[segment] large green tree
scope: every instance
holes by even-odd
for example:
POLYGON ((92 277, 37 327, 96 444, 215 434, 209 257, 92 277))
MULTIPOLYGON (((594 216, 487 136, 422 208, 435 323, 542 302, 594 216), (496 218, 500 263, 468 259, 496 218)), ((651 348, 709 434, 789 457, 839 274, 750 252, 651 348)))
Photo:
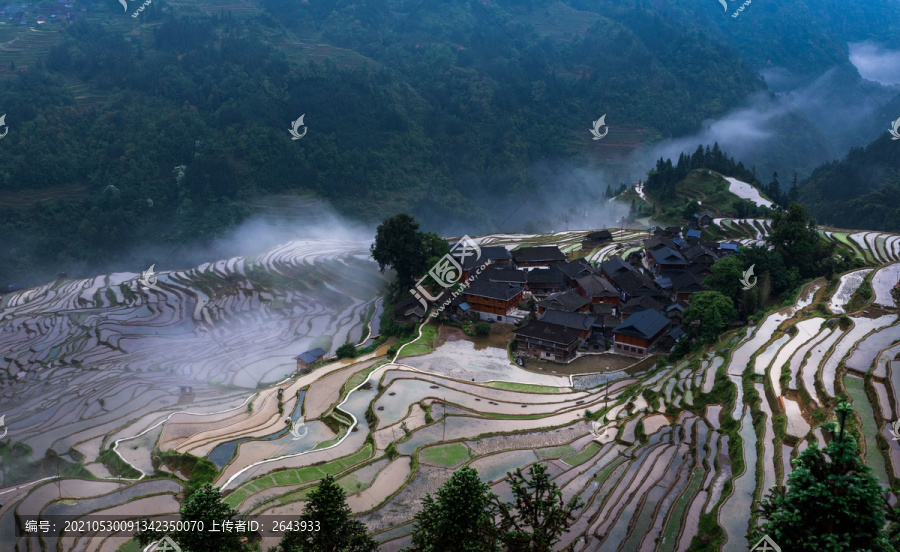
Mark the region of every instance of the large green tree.
POLYGON ((745 269, 743 259, 738 255, 731 255, 719 259, 712 265, 711 272, 704 280, 704 286, 709 290, 716 291, 733 300, 737 300, 740 295, 742 287, 741 281, 745 269))
POLYGON ((716 339, 727 326, 737 318, 737 313, 733 301, 717 291, 706 291, 692 295, 689 307, 684 311, 683 323, 689 336, 704 342, 716 339))
POLYGON ((401 291, 413 284, 416 277, 426 273, 429 264, 450 251, 447 242, 435 234, 419 232, 419 223, 410 214, 402 213, 385 220, 377 227, 375 241, 370 248, 373 259, 377 262, 382 273, 387 268, 392 268, 397 274, 397 282, 401 291))
POLYGON ((205 531, 190 530, 170 532, 148 531, 139 532, 136 537, 141 545, 146 545, 161 538, 167 534, 185 552, 249 552, 250 548, 240 540, 250 534, 245 532, 228 531, 210 532, 214 525, 223 528, 223 522, 238 519, 238 512, 224 503, 219 488, 205 483, 191 495, 180 509, 181 521, 188 522, 202 522, 205 531))
POLYGON ((428 493, 422 500, 423 509, 415 516, 416 523, 412 536, 413 545, 405 552, 494 552, 500 549, 493 523, 493 519, 496 508, 492 503, 493 496, 488 485, 482 482, 476 470, 470 467, 464 467, 455 472, 445 484, 438 490, 434 498, 428 493))
POLYGON ((845 427, 853 409, 843 402, 836 410, 840 423, 831 422, 824 425, 831 435, 831 440, 824 451, 814 442, 793 461, 794 468, 787 481, 787 487, 775 486, 760 503, 759 513, 767 520, 749 535, 752 544, 767 534, 785 551, 847 552, 863 551, 876 552, 895 552, 895 547, 890 542, 884 527, 890 510, 882 494, 883 490, 869 468, 861 462, 856 440, 845 427))
MULTIPOLYGON (((576 495, 565 503, 557 484, 551 481, 545 465, 537 463, 530 466, 528 479, 523 475, 521 467, 507 475, 514 499, 514 503, 504 503, 494 499, 498 509, 500 538, 507 552, 552 552, 564 533, 568 532, 570 524, 576 519, 574 512, 585 505, 576 495)), ((574 542, 561 550, 568 552, 574 551, 574 542)))
POLYGON ((820 263, 832 256, 834 251, 834 244, 827 245, 818 233, 816 221, 810 218, 807 209, 799 203, 791 203, 786 212, 774 211, 772 217, 771 224, 772 230, 766 237, 766 243, 774 248, 776 252, 780 254, 785 264, 789 267, 796 267, 802 279, 819 276, 820 263))
POLYGON ((366 525, 360 521, 351 519, 352 511, 346 503, 345 493, 331 475, 327 475, 308 495, 308 500, 299 519, 307 527, 313 527, 314 530, 298 531, 288 530, 276 550, 280 552, 375 552, 378 548, 378 543, 368 537, 366 525))

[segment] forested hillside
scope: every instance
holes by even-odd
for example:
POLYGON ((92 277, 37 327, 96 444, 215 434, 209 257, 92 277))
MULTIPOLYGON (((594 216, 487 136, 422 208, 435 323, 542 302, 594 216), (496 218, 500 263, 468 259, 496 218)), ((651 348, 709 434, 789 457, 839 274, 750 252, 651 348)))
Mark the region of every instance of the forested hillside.
POLYGON ((854 148, 844 159, 826 164, 816 169, 807 181, 803 182, 801 197, 810 207, 819 222, 845 228, 866 228, 874 230, 891 231, 900 230, 900 153, 900 143, 892 140, 886 131, 882 137, 863 148, 854 148))
MULTIPOLYGON (((251 0, 230 10, 193 2, 154 2, 134 20, 121 12, 117 3, 87 2, 73 24, 28 33, 54 45, 46 53, 6 51, 0 97, 10 132, 0 145, 0 282, 29 282, 103 262, 108 270, 138 270, 135 250, 150 243, 172 248, 187 240, 213 238, 252 214, 255 199, 270 194, 316 194, 352 220, 375 221, 402 210, 413 213, 433 229, 447 233, 554 229, 558 217, 552 210, 603 203, 606 185, 637 181, 651 166, 636 165, 630 155, 661 140, 694 133, 766 89, 762 80, 726 41, 732 43, 709 18, 722 15, 718 4, 694 2, 673 8, 638 3, 517 0, 511 3, 399 0, 323 1, 251 0), (590 124, 605 113, 610 132, 602 141, 591 141, 590 124), (287 129, 302 114, 309 134, 293 142, 287 129), (571 171, 583 172, 579 187, 567 188, 571 171), (551 206, 543 196, 549 189, 561 205, 551 206)), ((781 114, 765 166, 805 169, 830 146, 803 113, 781 114)), ((838 23, 829 20, 807 25, 816 38, 838 23)), ((865 28, 854 16, 843 22, 851 35, 865 28)), ((806 44, 798 55, 810 57, 814 47, 806 44)))

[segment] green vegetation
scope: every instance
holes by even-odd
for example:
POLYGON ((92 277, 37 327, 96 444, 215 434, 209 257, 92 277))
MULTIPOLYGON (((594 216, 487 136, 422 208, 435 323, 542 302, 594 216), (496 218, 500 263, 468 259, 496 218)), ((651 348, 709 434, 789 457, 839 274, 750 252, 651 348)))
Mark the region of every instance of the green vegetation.
POLYGON ((375 552, 378 548, 378 543, 367 536, 367 526, 360 521, 352 519, 352 512, 346 501, 345 492, 329 474, 313 489, 308 494, 308 500, 299 518, 300 530, 287 530, 278 547, 271 552, 375 552))
POLYGON ((342 359, 347 358, 354 358, 357 356, 357 352, 356 348, 353 344, 349 343, 345 343, 336 349, 336 353, 337 357, 342 359))
POLYGON ((571 466, 578 466, 590 459, 602 448, 596 442, 591 442, 583 451, 576 455, 565 458, 562 461, 571 466))
POLYGON ((549 393, 558 393, 560 392, 558 387, 546 386, 542 385, 513 382, 495 381, 482 383, 482 385, 489 387, 513 391, 523 392, 540 393, 548 394, 549 393))
POLYGON ((485 336, 491 334, 491 326, 488 322, 482 321, 478 321, 480 322, 475 323, 474 328, 475 334, 478 336, 485 336))
POLYGON ((188 480, 184 488, 185 497, 189 497, 198 489, 207 484, 211 484, 219 474, 215 464, 204 458, 200 458, 184 453, 179 453, 172 451, 165 451, 153 456, 152 463, 158 473, 160 466, 165 465, 172 472, 179 472, 187 476, 188 480))
POLYGON ((411 546, 403 552, 495 552, 499 550, 493 521, 497 508, 491 503, 495 498, 489 485, 481 481, 476 470, 469 467, 464 467, 452 474, 448 481, 439 489, 434 498, 428 493, 422 500, 422 509, 416 514, 411 546))
POLYGON ((750 535, 754 541, 767 534, 782 546, 792 550, 798 547, 822 550, 864 550, 893 552, 900 541, 897 537, 898 510, 892 509, 882 496, 882 489, 870 468, 862 463, 859 457, 856 439, 845 425, 854 410, 846 403, 841 403, 836 410, 840 423, 830 422, 823 425, 832 437, 824 452, 814 443, 799 455, 798 464, 788 478, 788 488, 774 487, 760 503, 760 514, 766 521, 750 535), (895 522, 888 533, 883 530, 888 519, 895 522))
POLYGON ((433 325, 427 324, 422 326, 422 335, 416 340, 403 348, 401 352, 401 356, 414 356, 426 354, 433 350, 433 344, 438 335, 438 328, 433 325))
POLYGON ((231 506, 236 507, 251 494, 279 485, 293 485, 305 483, 344 471, 372 456, 374 448, 373 444, 367 444, 351 456, 341 458, 316 466, 308 466, 296 469, 276 471, 272 474, 255 479, 242 485, 226 497, 225 502, 231 506))
MULTIPOLYGON (((186 552, 218 552, 224 550, 236 552, 250 552, 251 548, 242 540, 251 536, 250 532, 230 531, 221 531, 217 532, 189 530, 182 531, 141 531, 135 535, 141 545, 146 545, 167 535, 186 552)), ((201 523, 203 527, 211 528, 215 525, 222 527, 223 522, 238 519, 238 513, 223 501, 220 489, 207 483, 201 486, 187 498, 180 510, 180 521, 188 522, 187 527, 195 527, 201 523)))
POLYGON ((131 479, 140 477, 141 473, 126 462, 111 448, 107 449, 101 449, 100 453, 97 460, 106 467, 112 475, 119 477, 131 478, 131 479))
MULTIPOLYGON (((33 450, 25 444, 8 439, 0 442, 0 462, 4 467, 4 485, 10 485, 59 475, 67 477, 94 479, 94 475, 81 464, 77 464, 65 461, 53 449, 48 449, 43 458, 34 462, 29 462, 28 457, 32 454, 33 450)), ((116 455, 119 463, 107 465, 107 469, 114 474, 113 469, 122 470, 118 473, 128 473, 122 477, 127 477, 136 472, 133 468, 116 455)), ((114 452, 101 449, 101 463, 104 458, 109 458, 109 453, 115 454, 114 452)))
POLYGON ((567 444, 559 446, 537 449, 542 458, 557 458, 565 456, 573 455, 576 451, 572 445, 567 444))
POLYGON ((454 467, 468 460, 473 456, 469 448, 462 443, 453 443, 451 444, 426 447, 419 452, 419 461, 446 467, 454 467))

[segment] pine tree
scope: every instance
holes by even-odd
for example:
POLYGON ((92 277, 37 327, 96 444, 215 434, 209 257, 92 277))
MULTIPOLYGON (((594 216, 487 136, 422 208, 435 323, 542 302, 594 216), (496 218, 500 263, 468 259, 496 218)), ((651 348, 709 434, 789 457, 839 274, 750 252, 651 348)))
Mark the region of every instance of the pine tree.
POLYGON ((312 526, 314 530, 287 531, 279 544, 278 552, 375 552, 379 546, 377 542, 368 537, 366 525, 359 521, 351 519, 352 512, 346 501, 344 492, 331 475, 327 475, 309 494, 303 513, 299 519, 302 528, 312 526))
POLYGON ((490 491, 490 486, 482 482, 476 470, 470 467, 464 467, 455 472, 439 490, 434 498, 428 493, 422 500, 423 508, 415 517, 416 522, 412 537, 413 546, 403 552, 496 552, 499 548, 493 522, 493 518, 496 510, 491 501, 495 497, 490 491))
POLYGON ((751 543, 756 542, 767 534, 784 550, 812 550, 832 552, 854 551, 895 552, 887 533, 883 531, 890 509, 882 494, 882 489, 869 467, 861 463, 856 440, 844 426, 854 410, 848 403, 841 403, 836 410, 840 424, 829 422, 823 426, 831 435, 831 440, 823 452, 814 442, 793 463, 794 469, 788 478, 787 487, 775 486, 761 502, 760 514, 767 521, 749 535, 751 543))

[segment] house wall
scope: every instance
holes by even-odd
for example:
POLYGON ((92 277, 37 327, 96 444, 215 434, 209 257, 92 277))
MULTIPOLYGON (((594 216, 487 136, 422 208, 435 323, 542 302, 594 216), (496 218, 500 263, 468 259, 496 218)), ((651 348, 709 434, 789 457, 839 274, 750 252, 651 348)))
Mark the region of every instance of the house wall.
POLYGON ((554 361, 567 363, 575 358, 576 355, 577 341, 567 348, 557 344, 538 344, 533 342, 528 338, 522 338, 517 338, 518 345, 517 350, 518 354, 522 355, 531 356, 554 361))
POLYGON ((516 306, 523 296, 521 292, 508 301, 502 301, 498 299, 493 299, 465 294, 466 301, 472 309, 481 313, 486 313, 496 315, 506 315, 509 310, 516 306))

